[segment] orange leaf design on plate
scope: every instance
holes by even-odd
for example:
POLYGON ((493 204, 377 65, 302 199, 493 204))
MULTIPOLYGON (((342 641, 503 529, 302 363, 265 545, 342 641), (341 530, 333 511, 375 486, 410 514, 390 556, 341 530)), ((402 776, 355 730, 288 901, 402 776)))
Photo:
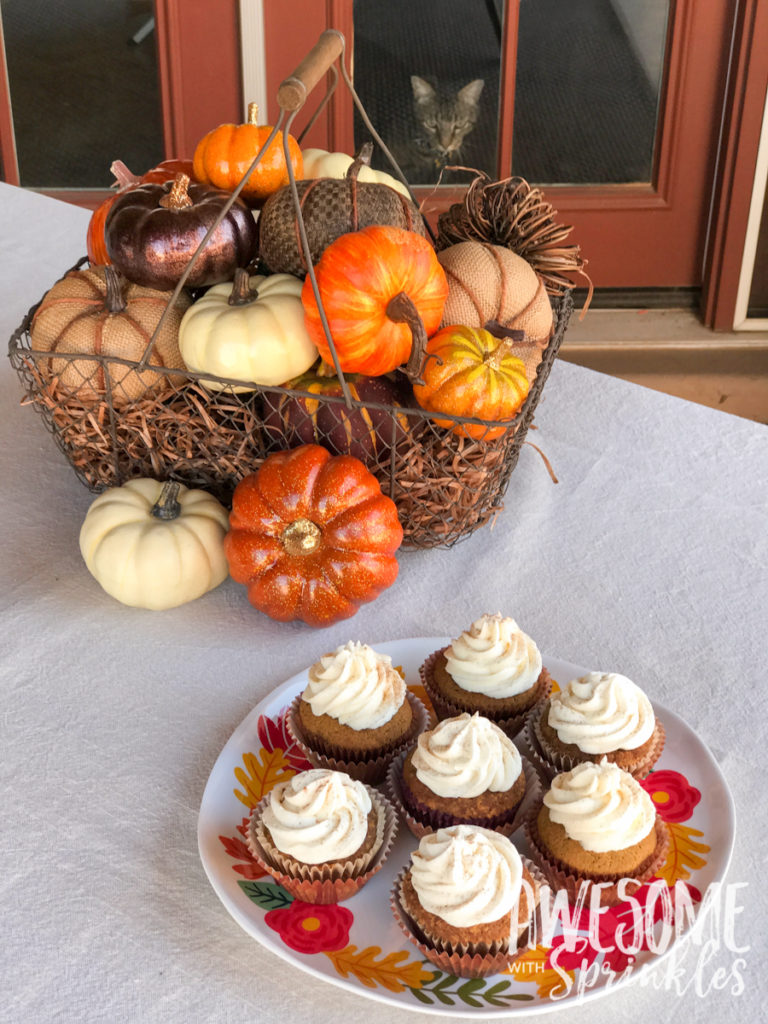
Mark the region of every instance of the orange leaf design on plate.
POLYGON ((420 988, 422 984, 432 980, 434 972, 425 970, 421 962, 409 960, 409 953, 405 951, 393 952, 383 956, 381 948, 377 946, 370 946, 358 952, 356 945, 350 945, 340 951, 324 953, 331 961, 338 974, 345 978, 352 975, 367 988, 383 987, 392 992, 400 992, 407 988, 420 988))
POLYGON ((565 984, 563 975, 567 975, 573 983, 575 972, 571 970, 565 970, 561 967, 557 970, 546 966, 550 951, 549 947, 539 945, 534 948, 527 950, 502 973, 513 976, 519 983, 536 983, 539 998, 545 999, 549 998, 551 993, 563 989, 565 984))
POLYGON ((408 688, 415 696, 419 698, 426 708, 431 718, 432 723, 437 721, 437 719, 431 701, 424 686, 420 684, 415 684, 408 684, 408 688))
POLYGON ((555 693, 560 692, 561 689, 557 681, 553 678, 552 679, 552 688, 551 693, 555 693))
POLYGON ((658 870, 657 876, 665 881, 672 888, 678 879, 685 880, 691 877, 691 870, 698 870, 706 864, 706 859, 700 855, 711 851, 708 845, 696 841, 692 837, 702 837, 704 833, 681 823, 667 822, 667 826, 670 836, 670 846, 667 858, 662 868, 658 870))
POLYGON ((277 782, 297 774, 289 763, 282 749, 276 748, 271 751, 261 748, 257 756, 250 752, 243 754, 242 758, 245 769, 239 767, 235 768, 234 773, 237 780, 244 788, 245 792, 235 789, 234 794, 245 806, 252 810, 259 802, 263 796, 273 788, 277 782))

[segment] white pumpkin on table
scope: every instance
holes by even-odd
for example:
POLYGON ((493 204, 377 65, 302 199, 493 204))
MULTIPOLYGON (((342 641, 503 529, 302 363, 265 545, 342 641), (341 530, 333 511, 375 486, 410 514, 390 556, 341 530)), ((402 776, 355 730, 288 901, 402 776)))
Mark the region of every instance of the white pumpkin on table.
POLYGON ((190 489, 176 482, 161 482, 146 478, 138 478, 104 492, 91 504, 81 528, 79 540, 81 552, 88 570, 107 593, 124 604, 154 610, 169 609, 196 599, 223 582, 229 576, 223 541, 229 527, 228 512, 215 498, 202 490, 190 489))

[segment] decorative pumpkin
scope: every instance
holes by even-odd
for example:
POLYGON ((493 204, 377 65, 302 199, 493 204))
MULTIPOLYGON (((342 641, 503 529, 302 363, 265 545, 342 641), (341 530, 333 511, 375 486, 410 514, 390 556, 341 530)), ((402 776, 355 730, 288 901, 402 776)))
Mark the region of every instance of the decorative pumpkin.
MULTIPOLYGON (((387 185, 357 180, 371 150, 365 148, 350 165, 344 178, 326 177, 296 183, 312 264, 316 264, 328 246, 340 236, 374 225, 389 225, 425 236, 426 229, 419 210, 411 200, 387 185)), ((290 189, 282 189, 267 200, 260 214, 260 256, 271 272, 288 272, 303 277, 308 268, 302 245, 294 202, 290 189)))
MULTIPOLYGON (((233 285, 223 284, 212 287, 187 310, 180 327, 179 342, 182 357, 188 369, 264 385, 279 385, 289 378, 304 372, 317 360, 318 352, 305 327, 301 298, 302 282, 297 278, 284 274, 249 277, 247 270, 237 269, 233 285)), ((220 390, 225 386, 213 381, 204 381, 212 389, 220 390)))
MULTIPOLYGON (((34 350, 56 353, 115 357, 137 362, 141 359, 171 298, 170 293, 145 288, 125 281, 112 266, 71 271, 47 292, 34 315, 30 328, 31 345, 34 350)), ((84 403, 102 401, 109 386, 114 405, 139 398, 150 392, 160 392, 170 386, 172 378, 149 369, 141 371, 118 363, 87 359, 51 358, 46 371, 58 380, 61 389, 70 392, 84 403)), ((183 292, 168 312, 148 358, 151 365, 183 370, 184 366, 178 344, 179 323, 191 300, 187 292, 183 292)))
MULTIPOLYGON (((489 331, 461 326, 451 326, 442 329, 428 341, 423 385, 414 384, 414 395, 419 405, 428 411, 448 413, 455 416, 478 418, 491 421, 512 419, 522 405, 529 391, 529 384, 523 362, 511 353, 515 339, 494 337, 489 331)), ((436 423, 462 436, 491 440, 501 436, 508 427, 490 428, 477 424, 461 424, 435 418, 436 423)))
POLYGON ((229 532, 224 542, 231 578, 248 586, 248 599, 258 609, 279 622, 300 619, 312 626, 323 627, 354 615, 362 603, 371 601, 395 581, 399 569, 395 555, 404 537, 394 503, 381 493, 379 482, 359 460, 347 455, 332 456, 325 448, 311 444, 268 456, 256 472, 245 477, 234 491, 229 532))
MULTIPOLYGON (((395 227, 373 226, 340 237, 327 248, 315 269, 318 288, 342 371, 376 376, 389 372, 410 360, 408 371, 411 377, 418 376, 422 358, 420 347, 424 339, 421 324, 427 336, 438 329, 448 291, 445 275, 429 242, 419 235, 395 227), (415 335, 420 337, 418 345, 413 344, 415 335)), ((326 364, 335 365, 323 328, 311 281, 304 281, 302 297, 309 332, 326 364)))
POLYGON ((404 411, 395 411, 407 402, 402 387, 388 377, 347 376, 346 381, 353 400, 362 403, 376 403, 389 408, 383 409, 368 405, 363 408, 347 408, 345 401, 327 402, 328 397, 342 398, 343 394, 341 383, 336 376, 326 376, 311 371, 285 383, 286 389, 307 393, 318 398, 267 391, 263 396, 263 430, 267 440, 284 447, 313 443, 321 444, 334 454, 349 454, 369 465, 380 463, 389 457, 391 447, 406 441, 410 427, 408 417, 404 411))
POLYGON ((91 504, 81 528, 79 540, 81 552, 89 571, 106 592, 126 605, 156 610, 171 608, 195 600, 227 579, 228 569, 224 551, 224 539, 228 526, 227 510, 214 498, 202 490, 191 490, 176 482, 163 483, 140 477, 104 492, 91 504))
MULTIPOLYGON (((130 280, 143 286, 170 290, 175 287, 201 242, 231 197, 227 193, 199 184, 190 184, 187 175, 180 175, 172 182, 146 184, 118 195, 108 213, 105 228, 106 247, 111 261, 130 280)), ((202 287, 231 279, 237 267, 246 266, 255 255, 258 243, 256 225, 252 212, 237 200, 227 212, 196 260, 186 283, 190 287, 202 287)))
MULTIPOLYGON (((272 132, 272 126, 258 126, 258 104, 249 103, 247 122, 241 125, 223 124, 207 133, 196 147, 193 160, 194 176, 200 181, 231 192, 238 186, 254 159, 272 132)), ((283 134, 278 132, 239 194, 246 203, 259 203, 289 182, 283 147, 283 134)), ((299 144, 289 134, 288 146, 294 178, 301 179, 303 171, 303 161, 299 144)))
POLYGON ((449 291, 443 314, 442 325, 459 324, 479 328, 495 323, 514 330, 523 330, 529 338, 542 348, 546 347, 553 331, 553 312, 544 284, 526 260, 503 246, 467 241, 450 246, 438 253, 438 258, 447 276, 449 291))
POLYGON ((141 184, 155 182, 161 182, 172 179, 180 172, 192 176, 192 161, 186 160, 171 159, 161 163, 141 176, 134 175, 122 161, 117 160, 112 163, 110 170, 115 179, 114 186, 118 190, 102 202, 94 211, 89 222, 86 238, 87 254, 91 264, 105 265, 111 262, 107 252, 104 231, 106 217, 117 195, 141 184))
MULTIPOLYGON (((321 178, 344 179, 354 162, 354 158, 345 153, 339 152, 331 152, 320 149, 306 149, 302 151, 303 157, 303 175, 306 180, 321 178)), ((383 171, 375 170, 364 162, 357 172, 358 181, 363 182, 370 182, 387 185, 410 200, 410 195, 406 186, 392 175, 383 171)), ((372 145, 367 142, 366 147, 372 145)))

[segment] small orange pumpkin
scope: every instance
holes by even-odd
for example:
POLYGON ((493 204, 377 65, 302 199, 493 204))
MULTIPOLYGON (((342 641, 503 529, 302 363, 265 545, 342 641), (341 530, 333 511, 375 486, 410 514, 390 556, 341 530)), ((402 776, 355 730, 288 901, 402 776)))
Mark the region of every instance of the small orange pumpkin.
MULTIPOLYGON (((321 299, 342 371, 377 376, 390 372, 408 361, 413 347, 414 333, 422 323, 427 337, 438 329, 448 291, 445 274, 430 243, 420 235, 400 228, 377 225, 341 236, 328 246, 321 257, 315 271, 321 299)), ((301 291, 307 328, 324 361, 332 365, 333 358, 323 328, 311 281, 308 277, 301 291)))
MULTIPOLYGON (((193 159, 194 176, 198 181, 231 192, 237 187, 257 154, 272 132, 272 126, 258 126, 258 106, 252 102, 248 108, 248 121, 241 125, 223 124, 207 133, 197 145, 193 159)), ((289 179, 284 156, 282 132, 279 131, 240 192, 240 197, 249 204, 257 204, 288 183, 289 179)), ((289 134, 288 145, 294 177, 300 179, 303 173, 303 159, 298 142, 289 134)))
POLYGON ((232 579, 248 586, 248 600, 258 609, 279 622, 300 619, 313 627, 323 627, 356 614, 360 604, 373 600, 395 581, 399 569, 395 554, 404 537, 393 500, 382 494, 379 482, 359 460, 349 455, 332 456, 324 447, 311 444, 268 456, 257 471, 241 480, 233 495, 230 530, 223 543, 232 579))
MULTIPOLYGON (((427 361, 423 370, 424 384, 414 383, 414 395, 419 405, 427 411, 448 413, 455 416, 480 418, 488 421, 511 420, 525 401, 530 387, 523 362, 511 353, 512 339, 496 337, 487 330, 453 325, 444 328, 427 341, 427 361)), ((436 423, 457 434, 490 441, 503 435, 508 427, 489 428, 479 424, 461 424, 435 418, 436 423)))

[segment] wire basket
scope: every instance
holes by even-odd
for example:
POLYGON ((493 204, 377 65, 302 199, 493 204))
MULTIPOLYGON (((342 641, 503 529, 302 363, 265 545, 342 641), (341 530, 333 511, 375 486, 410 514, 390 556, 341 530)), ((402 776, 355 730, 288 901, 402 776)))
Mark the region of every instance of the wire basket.
MULTIPOLYGON (((449 547, 493 519, 498 511, 546 381, 562 341, 573 306, 570 291, 551 297, 555 329, 533 373, 528 397, 514 419, 502 423, 440 413, 438 417, 416 406, 406 378, 398 373, 386 377, 386 392, 363 393, 339 368, 330 332, 326 332, 339 379, 338 393, 318 393, 290 383, 282 387, 266 387, 211 375, 147 365, 152 342, 138 362, 99 354, 34 351, 29 330, 37 306, 33 307, 10 339, 9 356, 25 391, 23 403, 33 405, 81 481, 94 492, 140 477, 171 479, 208 491, 227 505, 240 478, 256 470, 269 453, 304 443, 321 443, 333 453, 347 452, 362 459, 397 506, 406 547, 449 547), (120 384, 126 373, 152 376, 153 385, 134 398, 120 384), (483 427, 492 440, 468 436, 460 425, 483 427)), ((286 141, 290 123, 308 91, 330 65, 306 60, 290 79, 273 135, 283 127, 286 141)), ((299 226, 304 236, 300 206, 290 165, 287 160, 299 226)), ((271 142, 269 138, 242 179, 241 187, 271 142)), ((184 286, 185 275, 178 284, 169 308, 184 286)), ((307 274, 316 288, 311 260, 307 274)), ((344 78, 359 105, 341 61, 344 78)), ((208 241, 206 236, 189 266, 208 241)))

